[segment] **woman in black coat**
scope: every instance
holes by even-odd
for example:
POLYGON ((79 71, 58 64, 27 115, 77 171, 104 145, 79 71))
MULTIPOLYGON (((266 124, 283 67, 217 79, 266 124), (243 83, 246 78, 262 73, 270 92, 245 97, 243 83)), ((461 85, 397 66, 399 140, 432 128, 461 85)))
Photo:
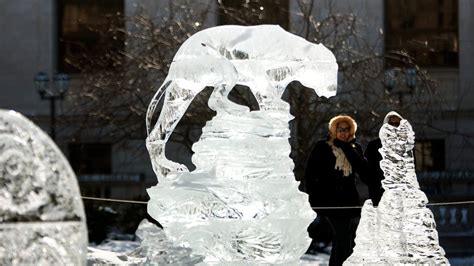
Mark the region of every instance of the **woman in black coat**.
POLYGON ((329 265, 341 265, 350 255, 354 246, 355 233, 358 223, 360 215, 360 208, 359 196, 356 186, 356 172, 365 183, 365 172, 367 168, 367 162, 363 156, 361 146, 355 142, 355 134, 357 130, 357 124, 350 116, 340 115, 331 119, 329 123, 329 135, 327 139, 318 141, 312 151, 307 163, 305 172, 306 190, 309 195, 310 204, 321 218, 326 219, 330 225, 333 232, 333 245, 329 265), (318 208, 320 207, 336 207, 336 209, 318 208), (350 207, 348 208, 337 208, 337 207, 350 207))

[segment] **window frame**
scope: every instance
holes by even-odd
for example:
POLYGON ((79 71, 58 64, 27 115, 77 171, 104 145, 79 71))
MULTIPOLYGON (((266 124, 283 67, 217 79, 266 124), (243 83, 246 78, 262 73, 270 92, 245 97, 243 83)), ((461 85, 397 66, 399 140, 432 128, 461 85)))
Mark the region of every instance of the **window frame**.
POLYGON ((433 138, 435 139, 426 139, 416 140, 414 149, 415 159, 415 167, 417 171, 444 171, 446 168, 446 143, 445 139, 433 138), (428 165, 428 162, 425 162, 425 158, 430 155, 433 165, 428 165), (431 144, 429 154, 425 154, 426 144, 431 144), (421 146, 422 154, 419 154, 420 145, 421 146), (435 153, 437 156, 431 156, 435 153))
POLYGON ((112 147, 112 143, 96 143, 86 142, 84 143, 72 142, 68 144, 69 158, 70 163, 72 168, 77 176, 87 174, 112 174, 113 168, 112 147), (92 165, 88 165, 89 160, 84 160, 84 157, 90 158, 88 157, 98 158, 105 163, 101 166, 97 167, 97 164, 92 165), (102 152, 98 153, 97 151, 102 149, 102 152), (84 163, 85 168, 81 167, 84 163), (100 170, 94 170, 94 168, 98 169, 100 170), (89 156, 92 154, 94 156, 89 156))
MULTIPOLYGON (((76 48, 80 46, 87 47, 94 46, 100 39, 99 34, 95 34, 82 32, 79 31, 75 33, 77 37, 70 37, 75 34, 73 33, 67 36, 69 34, 64 32, 64 24, 65 9, 68 4, 73 5, 75 4, 80 5, 88 5, 92 3, 95 4, 92 8, 104 7, 113 4, 120 14, 123 22, 125 8, 125 0, 102 0, 98 1, 90 0, 58 0, 56 3, 56 39, 55 37, 56 44, 56 67, 60 73, 61 72, 71 74, 79 74, 80 70, 70 65, 66 62, 68 45, 67 43, 71 43, 76 42, 76 48)), ((104 13, 104 16, 114 15, 115 14, 104 13)), ((119 40, 119 42, 125 43, 125 40, 119 40)), ((125 27, 125 24, 123 23, 119 25, 125 27)), ((86 22, 85 25, 89 25, 86 22)))
MULTIPOLYGON (((383 10, 384 14, 384 42, 385 68, 402 67, 414 63, 426 69, 459 69, 460 62, 459 39, 459 0, 441 0, 444 1, 453 1, 453 9, 449 11, 454 13, 455 26, 451 29, 443 29, 440 25, 440 13, 447 13, 443 8, 444 4, 437 9, 438 19, 438 27, 431 29, 422 28, 404 29, 393 30, 389 25, 391 19, 388 11, 389 1, 396 3, 401 0, 384 0, 384 6, 383 10), (449 60, 449 49, 447 48, 443 51, 436 52, 437 58, 442 57, 444 62, 440 64, 433 63, 433 60, 426 63, 419 60, 425 58, 433 58, 433 55, 419 56, 413 54, 413 52, 421 52, 430 50, 430 46, 423 49, 421 45, 417 50, 415 45, 401 45, 397 46, 389 43, 391 37, 393 43, 398 38, 405 43, 406 35, 413 40, 416 40, 415 36, 426 37, 427 40, 432 40, 443 34, 455 33, 456 39, 454 42, 456 48, 455 59, 449 60), (399 55, 402 51, 407 53, 412 58, 405 58, 399 55), (455 63, 449 63, 451 60, 455 63), (415 61, 411 61, 413 57, 415 61)), ((427 1, 425 0, 410 0, 408 1, 416 2, 427 1)), ((443 44, 443 42, 438 43, 443 44)))
MULTIPOLYGON (((249 1, 241 0, 232 0, 224 1, 226 0, 221 0, 222 5, 229 7, 236 10, 242 7, 246 2, 256 5, 261 4, 264 8, 270 6, 273 10, 280 9, 280 16, 277 18, 274 17, 275 14, 273 13, 266 18, 264 18, 258 21, 252 21, 249 19, 248 23, 244 23, 240 22, 225 14, 220 3, 219 5, 218 20, 216 25, 249 25, 272 24, 277 24, 286 30, 288 30, 290 26, 290 15, 289 11, 290 5, 290 0, 280 0, 275 2, 274 0, 253 0, 249 1), (283 14, 286 13, 283 22, 281 14, 283 14)), ((251 7, 245 7, 248 8, 253 8, 251 7)))

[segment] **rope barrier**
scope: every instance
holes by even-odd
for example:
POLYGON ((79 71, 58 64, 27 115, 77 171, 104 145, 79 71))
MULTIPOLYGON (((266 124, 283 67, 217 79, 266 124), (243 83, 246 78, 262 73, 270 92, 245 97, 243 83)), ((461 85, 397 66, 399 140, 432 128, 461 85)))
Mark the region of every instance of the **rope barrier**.
POLYGON ((82 199, 91 200, 103 201, 116 202, 124 203, 141 204, 146 204, 149 202, 144 201, 140 201, 126 200, 114 199, 104 198, 88 197, 84 197, 83 195, 82 199))
MULTIPOLYGON (((453 205, 474 204, 474 201, 459 201, 455 202, 447 202, 429 203, 425 205, 427 206, 434 206, 453 205)), ((342 207, 338 207, 334 206, 336 207, 313 207, 312 209, 316 210, 320 209, 360 209, 363 207, 361 206, 352 206, 342 207)))
MULTIPOLYGON (((120 199, 100 198, 94 197, 84 197, 83 195, 82 199, 89 200, 103 201, 114 202, 124 203, 139 204, 148 204, 148 202, 146 201, 122 200, 120 199)), ((474 200, 470 200, 472 201, 464 201, 446 202, 428 203, 427 206, 432 206, 453 205, 474 204, 474 200)), ((353 206, 339 207, 333 206, 335 207, 313 207, 312 209, 318 210, 319 209, 359 209, 363 207, 361 206, 353 206)))

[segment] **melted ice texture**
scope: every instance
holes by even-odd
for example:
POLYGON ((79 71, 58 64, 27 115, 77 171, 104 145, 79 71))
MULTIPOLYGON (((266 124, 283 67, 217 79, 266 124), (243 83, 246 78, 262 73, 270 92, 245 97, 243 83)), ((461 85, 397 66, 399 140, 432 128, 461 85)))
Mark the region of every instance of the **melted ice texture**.
POLYGON ((13 111, 0 110, 0 240, 0 265, 81 265, 86 263, 87 233, 84 211, 76 177, 66 159, 51 139, 37 126, 20 114, 13 111))
POLYGON ((191 247, 194 253, 205 257, 205 262, 237 262, 241 260, 272 263, 297 262, 309 244, 306 229, 315 216, 308 203, 307 195, 298 191, 298 184, 292 172, 293 163, 289 156, 290 151, 288 122, 291 118, 288 104, 280 99, 289 82, 297 80, 307 87, 313 88, 319 96, 335 96, 337 80, 337 65, 333 54, 322 45, 313 44, 274 25, 248 26, 220 26, 199 32, 192 36, 181 46, 170 67, 169 74, 150 104, 147 116, 147 146, 159 184, 149 189, 150 200, 148 207, 149 214, 163 225, 170 240, 183 247, 191 247), (177 124, 196 95, 208 85, 214 88, 208 103, 209 107, 217 112, 216 116, 204 126, 201 138, 193 147, 194 155, 192 159, 197 168, 192 173, 184 166, 169 160, 165 157, 165 145, 177 124), (260 110, 250 112, 248 108, 232 102, 226 97, 236 84, 248 86, 257 99, 260 110), (163 107, 153 129, 151 123, 158 103, 163 96, 163 107))
POLYGON ((414 132, 408 120, 402 120, 398 128, 385 123, 381 129, 379 135, 382 142, 382 147, 379 151, 383 158, 380 164, 386 178, 381 182, 385 191, 377 208, 374 208, 371 201, 367 200, 362 209, 361 219, 356 234, 356 245, 352 255, 345 261, 344 265, 397 265, 401 264, 420 265, 444 265, 449 264, 444 251, 439 244, 435 221, 432 213, 426 206, 428 202, 426 195, 420 190, 415 171, 413 151, 415 141, 414 132))

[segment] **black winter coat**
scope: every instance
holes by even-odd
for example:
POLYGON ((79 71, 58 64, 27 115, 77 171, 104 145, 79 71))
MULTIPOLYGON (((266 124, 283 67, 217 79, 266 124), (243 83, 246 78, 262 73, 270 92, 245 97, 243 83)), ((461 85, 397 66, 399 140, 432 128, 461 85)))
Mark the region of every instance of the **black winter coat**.
MULTIPOLYGON (((365 174, 367 167, 367 162, 363 156, 363 153, 360 145, 354 141, 347 143, 336 141, 338 146, 342 149, 347 159, 351 163, 352 169, 352 173, 348 176, 343 176, 343 171, 335 169, 336 158, 333 152, 328 140, 321 140, 316 143, 307 162, 305 172, 306 191, 309 195, 309 200, 312 207, 337 207, 360 206, 359 195, 356 186, 355 173, 358 173, 364 183, 366 183, 365 174)), ((318 209, 314 210, 320 215, 346 217, 355 217, 360 216, 360 208, 352 208, 350 209, 318 209)))
POLYGON ((384 174, 380 167, 380 161, 382 160, 382 156, 379 152, 379 150, 382 146, 381 141, 378 137, 377 139, 370 141, 365 151, 364 155, 368 162, 368 170, 367 174, 369 178, 373 181, 369 187, 369 194, 375 207, 377 206, 383 194, 384 190, 382 187, 381 182, 384 178, 384 174))

